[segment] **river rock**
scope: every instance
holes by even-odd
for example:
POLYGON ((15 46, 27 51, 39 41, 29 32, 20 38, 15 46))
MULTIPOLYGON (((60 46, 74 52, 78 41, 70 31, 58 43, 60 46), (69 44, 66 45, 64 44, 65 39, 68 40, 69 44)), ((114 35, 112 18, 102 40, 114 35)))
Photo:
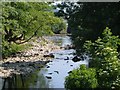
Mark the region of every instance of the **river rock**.
POLYGON ((69 60, 69 57, 68 57, 63 60, 69 60))
POLYGON ((70 61, 65 62, 68 63, 70 61))
POLYGON ((50 66, 45 67, 48 68, 50 68, 50 66))
POLYGON ((72 66, 74 65, 69 65, 72 66))
POLYGON ((43 51, 43 49, 39 49, 39 51, 43 51))
POLYGON ((52 79, 52 77, 50 76, 46 76, 47 79, 52 79))
POLYGON ((72 61, 77 62, 81 60, 80 57, 76 56, 72 59, 72 61))
POLYGON ((47 73, 51 75, 53 73, 47 73))
POLYGON ((29 63, 28 66, 30 66, 35 67, 34 63, 29 63))
POLYGON ((16 63, 20 63, 20 61, 16 61, 16 63))
POLYGON ((51 53, 47 55, 43 55, 43 57, 47 57, 54 58, 55 56, 51 53))
POLYGON ((56 72, 58 74, 60 73, 57 71, 53 71, 56 72))
MULTIPOLYGON (((13 54, 13 57, 10 57, 3 60, 6 62, 2 62, 2 67, 4 67, 4 71, 5 70, 9 73, 15 73, 15 75, 18 71, 21 74, 25 74, 30 73, 36 69, 39 69, 41 66, 38 65, 44 65, 50 61, 48 60, 52 60, 50 59, 55 57, 53 53, 48 54, 50 53, 48 52, 54 52, 52 51, 60 49, 60 46, 54 45, 54 43, 50 43, 52 42, 50 40, 47 44, 45 43, 43 44, 35 42, 36 41, 32 41, 27 43, 32 47, 24 51, 16 53, 17 54, 13 54), (8 69, 10 68, 14 70, 12 71, 9 72, 8 69), (43 58, 45 57, 50 57, 48 58, 43 58), (41 62, 36 62, 39 61, 41 62), (46 54, 45 52, 46 50, 46 54), (44 55, 45 54, 47 55, 44 55)), ((48 68, 51 66, 46 67, 48 68)), ((0 73, 2 73, 1 70, 0 73)), ((4 72, 5 74, 7 73, 5 72, 4 72)), ((2 74, 0 75, 1 77, 2 75, 2 74)), ((9 76, 8 74, 7 76, 9 76)))
POLYGON ((68 74, 72 73, 72 71, 69 71, 68 74))
POLYGON ((82 62, 85 58, 83 55, 79 57, 81 58, 82 62))
POLYGON ((40 54, 36 53, 35 52, 34 56, 38 56, 40 54))
POLYGON ((63 48, 66 50, 73 49, 75 49, 75 46, 73 45, 67 45, 63 48))

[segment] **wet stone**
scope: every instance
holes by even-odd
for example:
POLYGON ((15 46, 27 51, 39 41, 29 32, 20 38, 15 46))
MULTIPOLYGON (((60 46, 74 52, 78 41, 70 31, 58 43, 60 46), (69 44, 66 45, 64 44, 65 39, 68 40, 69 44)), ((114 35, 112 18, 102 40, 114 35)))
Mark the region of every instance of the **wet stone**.
POLYGON ((50 68, 50 66, 45 67, 48 68, 50 68))
POLYGON ((68 74, 72 73, 72 71, 69 71, 68 74))
POLYGON ((72 61, 77 62, 81 60, 82 59, 77 56, 75 56, 72 60, 72 61))
POLYGON ((60 73, 57 71, 53 71, 56 72, 58 74, 60 73))
POLYGON ((51 75, 53 73, 47 73, 51 75))
POLYGON ((70 61, 65 62, 68 63, 70 61))
POLYGON ((69 57, 68 57, 63 60, 69 60, 69 57))
POLYGON ((52 77, 50 76, 46 76, 47 79, 52 79, 52 77))
POLYGON ((69 65, 72 66, 74 65, 69 65))

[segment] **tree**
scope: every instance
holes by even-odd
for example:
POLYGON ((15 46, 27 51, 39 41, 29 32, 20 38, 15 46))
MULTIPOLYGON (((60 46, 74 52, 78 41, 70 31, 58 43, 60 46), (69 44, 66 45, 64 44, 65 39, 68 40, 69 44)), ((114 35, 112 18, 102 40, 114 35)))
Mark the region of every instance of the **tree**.
MULTIPOLYGON (((68 22, 68 26, 70 29, 72 34, 72 38, 75 42, 74 43, 76 46, 77 50, 81 48, 84 44, 86 40, 90 40, 95 41, 99 35, 100 36, 101 36, 103 31, 105 27, 110 27, 112 29, 112 33, 115 35, 120 35, 119 29, 120 27, 119 23, 120 23, 119 19, 120 17, 120 4, 118 3, 110 3, 108 2, 104 3, 100 2, 102 3, 93 2, 89 3, 85 2, 69 3, 71 2, 65 3, 65 2, 57 6, 60 8, 60 9, 58 13, 58 16, 60 16, 64 15, 70 18, 67 18, 68 22)), ((83 49, 82 47, 81 51, 83 49)))
POLYGON ((94 43, 90 41, 86 41, 85 45, 84 46, 86 50, 86 54, 87 52, 91 58, 89 62, 90 64, 89 68, 87 68, 83 65, 80 66, 80 68, 78 68, 72 71, 66 78, 65 82, 65 86, 66 88, 71 90, 77 88, 82 88, 86 89, 91 88, 100 89, 98 88, 111 89, 119 89, 120 87, 120 61, 118 57, 118 51, 117 53, 118 44, 120 44, 120 40, 117 36, 113 36, 109 28, 107 26, 103 33, 103 37, 102 38, 98 38, 94 43))
POLYGON ((86 68, 86 66, 85 65, 81 65, 80 68, 74 70, 69 74, 70 75, 66 77, 65 84, 65 88, 67 89, 74 90, 79 88, 80 90, 80 88, 83 89, 87 89, 87 90, 91 88, 96 88, 98 84, 97 81, 96 77, 96 73, 95 69, 91 68, 86 68))
MULTIPOLYGON (((13 44, 22 44, 29 41, 32 37, 37 36, 47 35, 54 34, 53 29, 54 25, 59 25, 64 22, 63 21, 63 20, 56 17, 55 16, 52 10, 52 5, 51 7, 48 3, 42 2, 38 3, 34 2, 3 2, 2 7, 2 30, 1 28, 3 39, 2 38, 3 50, 3 56, 6 56, 4 55, 5 53, 14 52, 11 50, 13 50, 11 46, 13 44)), ((62 27, 58 27, 57 29, 62 29, 60 28, 62 27)), ((66 27, 64 26, 64 27, 61 28, 63 29, 66 27)))
POLYGON ((95 43, 90 42, 92 41, 87 41, 87 43, 85 43, 85 47, 88 54, 89 52, 89 54, 92 59, 90 61, 90 67, 96 68, 97 74, 98 83, 100 88, 112 88, 116 89, 120 88, 120 61, 118 57, 118 55, 119 55, 117 51, 118 45, 119 43, 120 45, 120 39, 116 36, 112 36, 112 33, 111 33, 109 28, 108 27, 104 30, 103 35, 103 37, 102 38, 98 38, 95 42, 95 43))

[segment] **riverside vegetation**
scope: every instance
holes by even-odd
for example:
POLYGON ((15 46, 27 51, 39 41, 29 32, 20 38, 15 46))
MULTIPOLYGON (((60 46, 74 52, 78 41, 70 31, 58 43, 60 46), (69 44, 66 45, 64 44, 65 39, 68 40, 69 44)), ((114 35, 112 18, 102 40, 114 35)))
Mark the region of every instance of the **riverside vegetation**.
POLYGON ((118 51, 117 53, 118 44, 120 44, 120 39, 116 36, 112 36, 112 33, 111 33, 109 28, 106 28, 103 33, 103 38, 99 38, 93 43, 90 41, 86 41, 85 45, 84 46, 86 50, 86 53, 89 53, 89 55, 92 59, 89 60, 89 68, 85 68, 87 67, 85 65, 81 65, 80 68, 77 69, 72 71, 69 76, 66 77, 66 83, 65 81, 66 88, 70 89, 79 88, 84 88, 82 89, 91 88, 100 88, 115 89, 119 89, 120 87, 120 61, 118 57, 118 51))
MULTIPOLYGON (((53 7, 52 7, 51 3, 47 3, 41 2, 42 3, 30 2, 6 2, 1 5, 3 6, 2 21, 3 25, 0 31, 3 37, 2 38, 2 46, 3 46, 2 50, 3 58, 5 58, 13 55, 14 56, 18 51, 19 53, 22 49, 26 49, 26 43, 36 36, 37 37, 41 37, 44 35, 50 35, 55 33, 59 33, 62 31, 66 30, 66 26, 64 22, 64 19, 66 19, 68 23, 68 32, 71 33, 71 37, 76 50, 76 54, 79 56, 84 53, 88 54, 90 58, 89 63, 89 67, 84 66, 86 65, 81 65, 79 68, 74 70, 69 73, 69 76, 66 77, 65 82, 65 88, 71 90, 77 88, 89 89, 90 88, 97 89, 102 88, 115 89, 119 89, 120 87, 120 61, 119 57, 120 45, 120 40, 119 38, 120 34, 119 30, 120 26, 120 19, 119 21, 120 15, 120 4, 118 3, 93 3, 75 2, 77 3, 71 2, 63 2, 53 7), (54 13, 52 8, 59 8, 58 12, 54 13)), ((42 48, 38 44, 37 47, 42 48)), ((45 42, 45 45, 50 46, 46 44, 45 42)))
POLYGON ((49 35, 53 34, 57 32, 58 33, 63 30, 65 30, 66 26, 62 18, 59 18, 55 16, 53 12, 53 8, 51 4, 50 3, 46 3, 42 2, 41 3, 33 2, 3 2, 2 5, 2 29, 1 27, 0 31, 2 35, 2 54, 3 58, 7 56, 10 56, 11 54, 15 54, 15 52, 20 51, 22 49, 24 49, 24 43, 29 41, 32 37, 37 36, 39 37, 45 35, 49 35), (60 31, 57 31, 58 30, 60 31))
POLYGON ((55 33, 60 33, 61 31, 64 32, 66 28, 66 25, 63 19, 61 18, 56 17, 53 12, 54 8, 51 3, 45 2, 2 2, 2 26, 0 29, 0 33, 2 36, 2 54, 3 60, 0 61, 1 67, 0 66, 0 71, 1 77, 9 77, 10 75, 16 73, 14 74, 20 73, 18 74, 25 73, 25 74, 34 71, 34 66, 37 70, 37 68, 42 67, 45 63, 49 61, 51 59, 46 59, 42 56, 45 54, 47 54, 54 50, 59 49, 59 47, 55 45, 50 41, 46 40, 43 36, 48 35, 52 35, 55 33))
POLYGON ((71 37, 76 48, 77 53, 80 57, 82 53, 86 53, 91 58, 89 61, 89 67, 85 67, 84 65, 80 66, 80 68, 74 70, 66 77, 65 86, 66 88, 71 90, 77 88, 89 89, 90 88, 98 89, 101 88, 116 89, 120 89, 120 61, 119 57, 120 45, 120 40, 118 36, 120 36, 120 31, 119 33, 120 25, 119 26, 120 22, 118 19, 120 18, 120 7, 119 9, 120 5, 119 3, 108 3, 110 2, 103 3, 99 3, 91 2, 93 3, 81 2, 75 2, 77 3, 71 2, 62 2, 62 3, 57 5, 57 6, 60 10, 55 14, 58 16, 63 16, 68 22, 68 30, 72 35, 71 37))

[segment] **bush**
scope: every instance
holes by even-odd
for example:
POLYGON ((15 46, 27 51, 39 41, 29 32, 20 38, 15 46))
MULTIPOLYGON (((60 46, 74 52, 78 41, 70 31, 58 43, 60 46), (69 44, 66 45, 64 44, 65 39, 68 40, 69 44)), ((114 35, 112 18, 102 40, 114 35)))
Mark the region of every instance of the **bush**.
POLYGON ((82 89, 89 88, 96 88, 98 84, 97 82, 96 75, 96 70, 93 68, 86 68, 86 66, 85 65, 81 65, 80 68, 74 70, 69 74, 70 75, 66 77, 65 84, 65 88, 67 89, 71 89, 69 90, 73 89, 78 88, 84 88, 82 89))
POLYGON ((103 35, 103 37, 102 38, 98 38, 95 42, 95 43, 90 42, 92 41, 88 41, 85 45, 85 47, 87 51, 90 55, 93 58, 90 61, 90 67, 96 68, 97 72, 98 82, 100 88, 113 88, 117 89, 120 88, 120 61, 118 57, 118 55, 119 55, 117 51, 118 45, 119 43, 120 45, 120 40, 117 36, 113 36, 109 28, 108 27, 104 30, 103 35))
POLYGON ((14 43, 10 44, 7 42, 3 40, 2 45, 2 57, 4 58, 8 57, 12 55, 15 55, 15 53, 19 52, 26 49, 27 47, 28 46, 24 44, 20 45, 14 43))
POLYGON ((118 36, 113 36, 109 28, 108 27, 104 30, 103 35, 103 37, 102 38, 98 38, 94 43, 90 41, 87 41, 84 46, 86 49, 86 53, 90 53, 89 54, 92 59, 91 58, 89 62, 90 66, 91 67, 87 68, 83 65, 79 68, 75 70, 72 71, 69 76, 66 77, 65 86, 67 89, 82 88, 99 88, 116 89, 120 89, 120 59, 118 57, 119 53, 117 51, 118 45, 120 45, 120 40, 118 36))

